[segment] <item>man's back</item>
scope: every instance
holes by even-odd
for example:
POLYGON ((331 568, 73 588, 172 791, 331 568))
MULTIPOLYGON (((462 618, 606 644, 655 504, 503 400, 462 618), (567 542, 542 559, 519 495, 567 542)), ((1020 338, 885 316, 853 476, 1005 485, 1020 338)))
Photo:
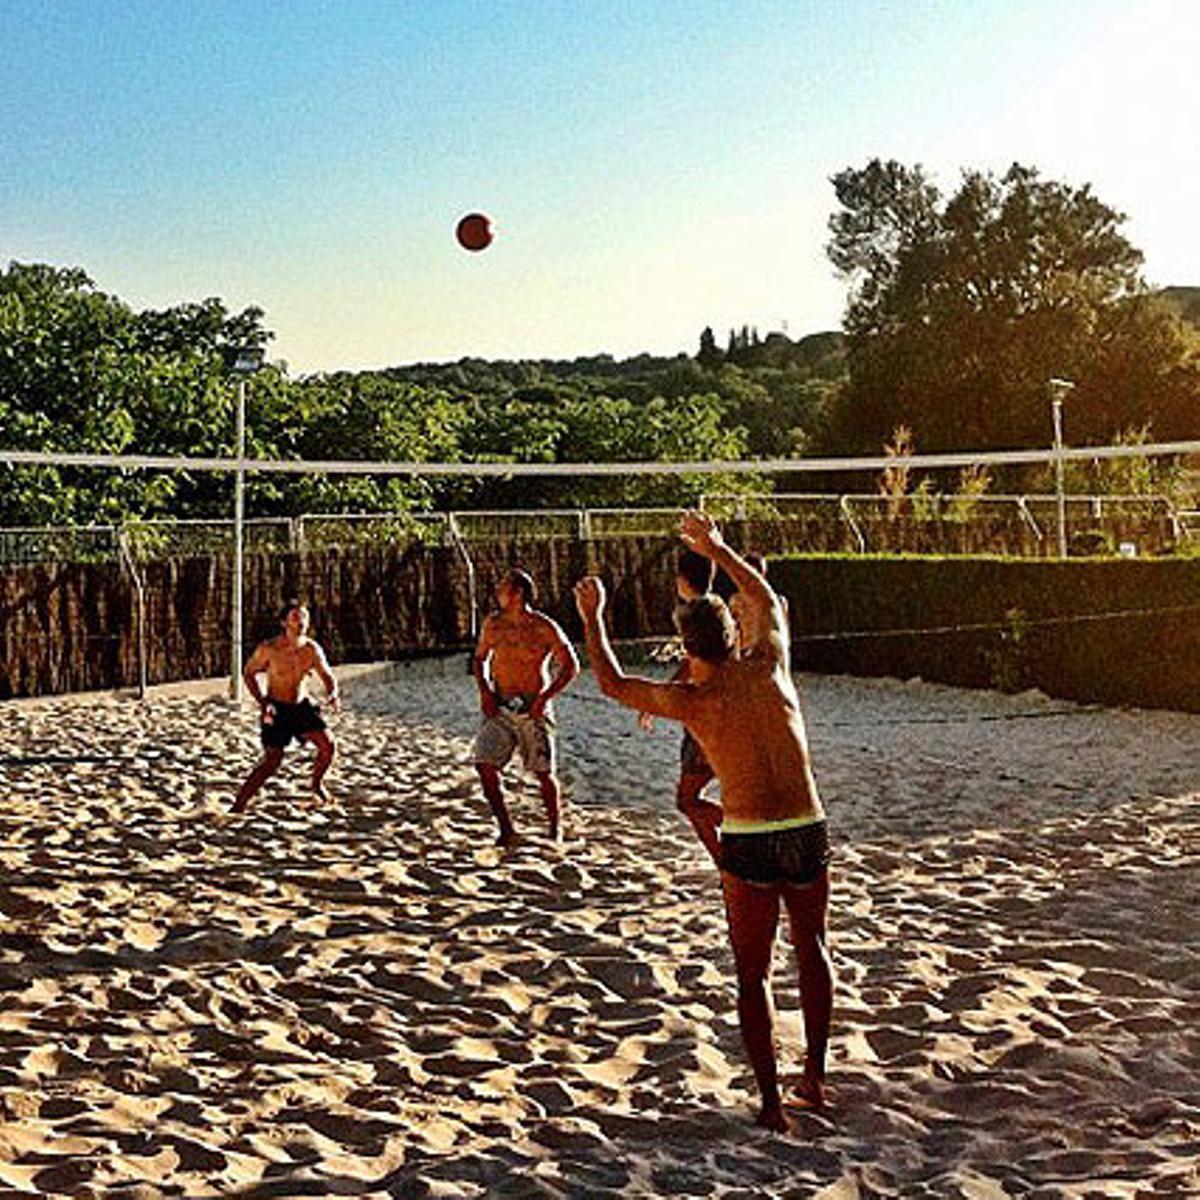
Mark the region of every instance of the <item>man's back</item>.
POLYGON ((786 661, 770 653, 760 652, 724 661, 707 680, 693 686, 685 722, 700 743, 721 784, 725 816, 740 820, 768 820, 821 814, 821 806, 811 770, 806 733, 794 684, 786 671, 786 661))

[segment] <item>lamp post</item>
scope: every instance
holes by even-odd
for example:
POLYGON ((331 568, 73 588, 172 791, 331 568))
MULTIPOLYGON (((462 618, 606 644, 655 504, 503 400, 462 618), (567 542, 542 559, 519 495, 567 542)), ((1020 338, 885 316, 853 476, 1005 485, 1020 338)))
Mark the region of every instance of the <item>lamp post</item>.
POLYGON ((1065 469, 1062 412, 1063 399, 1075 386, 1074 382, 1059 378, 1051 378, 1048 384, 1051 400, 1055 461, 1058 548, 1059 558, 1067 558, 1067 542, 1065 488, 1065 469))
POLYGON ((236 412, 235 449, 237 464, 235 476, 233 576, 231 595, 231 643, 230 696, 235 702, 241 699, 243 686, 242 671, 244 653, 243 634, 245 455, 246 415, 246 380, 261 367, 263 355, 261 348, 241 347, 231 352, 227 357, 228 368, 236 377, 236 412))

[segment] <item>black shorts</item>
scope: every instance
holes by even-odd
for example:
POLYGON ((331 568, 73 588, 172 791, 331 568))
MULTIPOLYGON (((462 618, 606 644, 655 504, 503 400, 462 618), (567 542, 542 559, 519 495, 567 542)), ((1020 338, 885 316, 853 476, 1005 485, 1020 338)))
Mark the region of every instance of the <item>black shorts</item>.
POLYGON ((832 858, 826 820, 820 821, 784 829, 749 833, 722 833, 720 841, 720 867, 748 883, 764 885, 786 884, 800 887, 817 881, 832 858))
POLYGON ((270 698, 263 707, 260 733, 263 746, 267 748, 284 749, 294 737, 297 741, 310 733, 325 730, 326 726, 315 705, 306 698, 296 703, 288 703, 270 698))
POLYGON ((685 729, 680 750, 680 772, 681 776, 694 775, 703 775, 709 777, 713 776, 713 771, 700 745, 689 731, 685 729))

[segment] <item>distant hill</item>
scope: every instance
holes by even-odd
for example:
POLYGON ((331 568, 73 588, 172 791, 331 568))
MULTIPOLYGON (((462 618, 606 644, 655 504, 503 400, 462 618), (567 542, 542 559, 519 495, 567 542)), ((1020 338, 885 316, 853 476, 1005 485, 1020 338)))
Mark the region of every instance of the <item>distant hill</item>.
POLYGON ((794 343, 793 355, 796 361, 811 368, 815 371, 839 371, 844 367, 846 351, 846 339, 841 331, 826 331, 808 335, 794 343))
POLYGON ((1175 309, 1184 320, 1200 329, 1200 286, 1170 286, 1160 290, 1157 295, 1175 309))
MULTIPOLYGON (((657 356, 645 353, 621 360, 604 353, 567 360, 488 360, 470 357, 451 362, 399 365, 361 374, 377 374, 393 380, 423 385, 471 389, 483 382, 504 382, 520 388, 545 379, 585 379, 619 382, 636 381, 687 368, 696 369, 697 357, 681 352, 673 356, 657 356)), ((798 368, 813 378, 837 378, 845 369, 845 336, 837 330, 809 334, 794 341, 782 332, 771 332, 761 340, 755 332, 752 343, 716 352, 715 368, 727 363, 745 368, 798 368)))

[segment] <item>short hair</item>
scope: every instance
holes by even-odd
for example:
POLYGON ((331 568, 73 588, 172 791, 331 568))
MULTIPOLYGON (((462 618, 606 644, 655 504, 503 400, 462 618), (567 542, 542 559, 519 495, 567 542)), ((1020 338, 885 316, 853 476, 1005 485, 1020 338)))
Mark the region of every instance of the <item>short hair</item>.
POLYGON ((283 602, 279 611, 278 618, 281 623, 286 621, 291 611, 298 608, 303 608, 307 609, 307 605, 301 598, 292 596, 283 602))
POLYGON ((711 590, 714 594, 727 601, 738 591, 737 585, 724 569, 718 569, 715 574, 711 590))
POLYGON ((675 623, 687 652, 695 657, 708 662, 723 662, 731 656, 736 646, 737 634, 735 621, 727 605, 720 597, 709 594, 677 605, 674 613, 675 623))
POLYGON ((536 585, 531 575, 522 569, 513 567, 509 569, 503 577, 503 581, 521 592, 526 604, 532 604, 536 596, 536 585))
POLYGON ((690 587, 701 596, 711 590, 716 565, 710 559, 696 551, 690 549, 686 549, 680 553, 677 565, 677 576, 687 582, 690 587))

